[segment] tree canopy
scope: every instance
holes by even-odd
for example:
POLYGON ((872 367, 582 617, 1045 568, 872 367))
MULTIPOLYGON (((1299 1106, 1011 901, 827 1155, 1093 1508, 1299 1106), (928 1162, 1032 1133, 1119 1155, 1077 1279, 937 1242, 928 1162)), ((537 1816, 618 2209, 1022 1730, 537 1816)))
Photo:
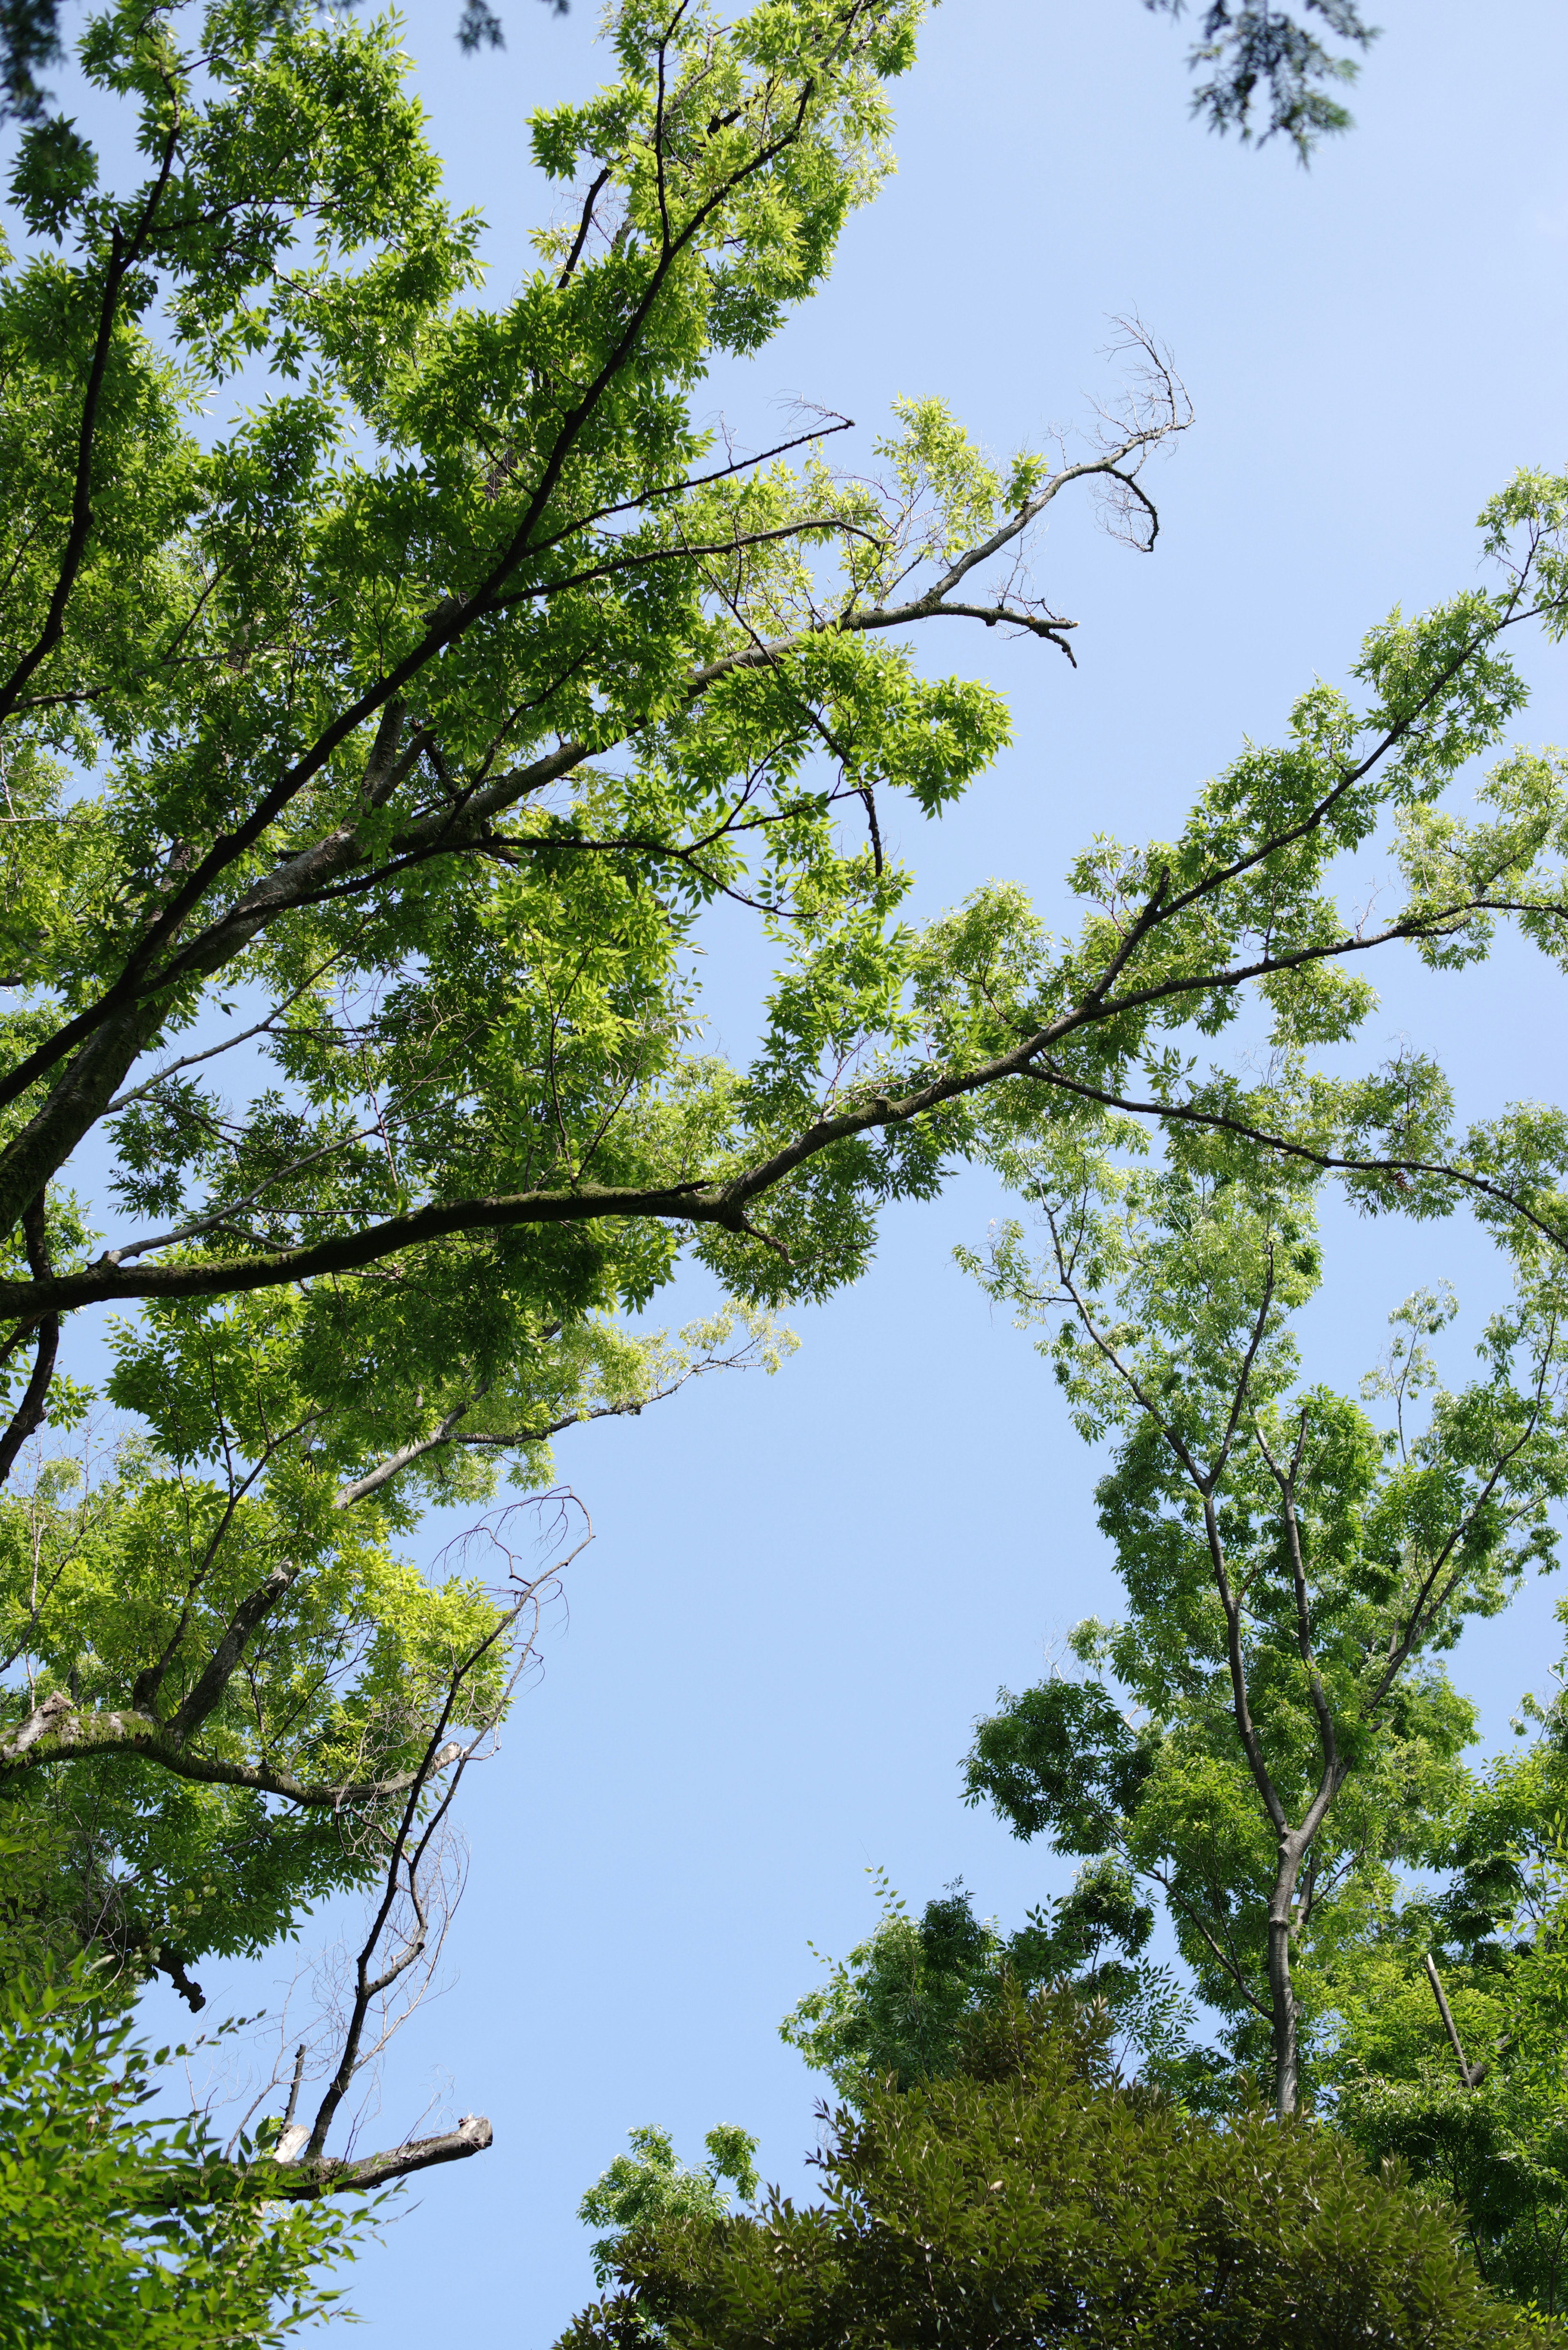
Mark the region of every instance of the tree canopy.
MULTIPOLYGON (((1558 1485, 1553 1287, 1568 1228, 1568 1121, 1532 1107, 1459 1132, 1442 1069, 1419 1055, 1344 1075, 1373 999, 1363 960, 1402 943, 1458 972, 1508 922, 1562 960, 1568 781, 1557 755, 1507 748, 1466 814, 1452 790, 1524 706, 1511 633, 1568 618, 1568 479, 1521 473, 1480 516, 1488 583, 1370 629, 1349 691, 1310 686, 1276 746, 1247 744, 1168 841, 1093 840, 1070 875, 1084 920, 1057 939, 1007 882, 920 926, 882 826, 890 801, 935 822, 1011 739, 1001 694, 931 659, 959 620, 1071 659, 1076 625, 1028 569, 1054 502, 1088 493, 1137 551, 1158 536, 1148 463, 1191 419, 1169 356, 1129 328, 1122 404, 1077 449, 986 456, 940 400, 898 400, 867 473, 837 469, 832 414, 748 454, 699 421, 709 370, 759 349, 828 274, 840 230, 890 169, 890 87, 914 62, 919 0, 770 0, 737 18, 622 0, 604 90, 533 117, 530 151, 561 198, 511 299, 482 300, 481 223, 449 205, 394 26, 273 0, 95 12, 79 53, 104 128, 36 109, 26 91, 0 301, 0 1823, 27 1861, 5 1919, 8 1973, 93 1969, 95 2033, 153 1968, 200 2004, 199 1960, 266 1947, 338 1887, 370 1896, 338 2034, 267 2084, 294 2137, 176 2168, 191 2196, 306 2203, 483 2150, 483 2118, 374 2155, 337 2151, 391 2008, 440 1951, 452 1800, 504 1719, 558 1576, 587 1529, 551 1482, 550 1438, 588 1419, 639 1410, 708 1369, 777 1360, 772 1310, 855 1280, 889 1202, 932 1198, 959 1159, 988 1159, 1084 1207, 1099 1286, 1221 1227, 1228 1284, 1182 1333, 1210 1382, 1162 1419, 1138 1402, 1111 1514, 1192 1618, 1150 1651, 1152 1740, 1214 1762, 1226 1731, 1211 1607, 1256 1654, 1282 1713, 1246 1757, 1253 1793, 1309 1857, 1361 1796, 1389 1817, 1407 1748, 1440 1775, 1463 1735, 1462 1710, 1405 1668, 1501 1593, 1558 1485), (1332 1174, 1367 1213, 1478 1211, 1517 1259, 1521 1300, 1478 1388, 1441 1403, 1427 1453, 1390 1468, 1344 1399, 1309 1395, 1295 1453, 1280 1315, 1310 1278, 1306 1192, 1332 1174), (1321 1669, 1280 1594, 1249 1628, 1193 1548, 1190 1492, 1229 1478, 1247 1575, 1278 1568, 1279 1524, 1326 1529, 1321 1669), (743 909, 773 962, 749 1056, 710 1048, 699 960, 718 906, 743 909), (399 1549, 430 1501, 492 1502, 504 1474, 519 1496, 433 1578, 399 1549), (1141 1238, 1114 1242, 1107 1130, 1168 1138, 1168 1167, 1127 1194, 1141 1238), (628 1327, 690 1261, 730 1302, 674 1341, 628 1327), (1393 834, 1406 897, 1379 929, 1341 911, 1337 886, 1393 834), (1200 1060, 1247 1007, 1274 1055, 1255 1084, 1200 1060), (72 1315, 109 1306, 113 1372, 95 1399, 73 1354, 72 1315), (1412 1598, 1387 1554, 1428 1535, 1443 1563, 1412 1598), (1398 1671, 1379 1685, 1367 1626, 1398 1620, 1398 1671), (1175 1690, 1193 1629, 1205 1687, 1175 1690), (1290 1707, 1322 1747, 1314 1793, 1290 1707)), ((1271 13, 1211 9, 1216 121, 1313 137, 1327 51, 1271 13)), ((1180 1844, 1152 1825, 1033 1934, 1075 1967, 1137 1954, 1133 1865, 1180 1844)), ((1231 1846, 1258 1858, 1244 1783, 1215 1763, 1231 1846)), ((1158 1318, 1129 1396, 1168 1388, 1172 1342, 1158 1318)), ((976 1983, 996 1969, 956 1905, 945 1929, 976 1983)), ((1272 2017, 1296 2012, 1272 1920, 1272 2017)), ((1144 1750, 1106 1764, 1134 1811, 1144 1750)), ((1325 30, 1363 41, 1355 11, 1321 0, 1325 30)), ((1085 1356, 1075 1399, 1108 1411, 1085 1356)))

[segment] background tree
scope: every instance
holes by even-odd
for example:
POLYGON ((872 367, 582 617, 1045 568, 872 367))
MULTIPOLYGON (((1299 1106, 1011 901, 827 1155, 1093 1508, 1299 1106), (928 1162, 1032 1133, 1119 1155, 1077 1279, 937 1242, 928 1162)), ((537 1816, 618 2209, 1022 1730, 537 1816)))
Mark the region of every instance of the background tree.
POLYGON ((1062 1850, 1117 1860, 1159 1886, 1204 1997, 1239 2022, 1238 2054, 1253 2018, 1265 2028, 1278 2112, 1297 2108, 1303 1978, 1321 2010, 1323 1969, 1338 1940, 1355 1930, 1398 1863, 1428 1858, 1474 1720, 1437 1661, 1471 1616, 1496 1613, 1530 1565, 1553 1554, 1549 1504, 1568 1489, 1562 1271, 1522 1285, 1516 1305, 1487 1326, 1480 1378, 1457 1393, 1436 1388, 1423 1425, 1418 1399, 1436 1378, 1424 1341, 1450 1312, 1419 1297, 1398 1311, 1389 1366, 1372 1382, 1393 1413, 1383 1431, 1350 1399, 1300 1381, 1290 1318, 1318 1285, 1310 1181, 1278 1161, 1266 1180, 1220 1142, 1193 1139, 1156 1173, 1091 1160, 1066 1195, 1038 1186, 1051 1253, 1037 1269, 1017 1224, 1002 1229, 982 1276, 992 1295, 1055 1326, 1044 1344, 1085 1437, 1120 1440, 1096 1497, 1129 1603, 1122 1623, 1080 1626, 1073 1648, 1108 1677, 1045 1682, 981 1723, 967 1773, 968 1800, 992 1802, 1020 1835, 1045 1833, 1062 1850))

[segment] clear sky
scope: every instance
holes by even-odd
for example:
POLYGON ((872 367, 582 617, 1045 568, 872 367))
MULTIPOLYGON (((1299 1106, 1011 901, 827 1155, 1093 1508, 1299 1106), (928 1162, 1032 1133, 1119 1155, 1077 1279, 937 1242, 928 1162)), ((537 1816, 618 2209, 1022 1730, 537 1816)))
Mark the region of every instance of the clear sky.
MULTIPOLYGON (((890 1217, 871 1274, 826 1309, 794 1317, 803 1349, 774 1378, 713 1379, 636 1420, 576 1432, 557 1455, 597 1528, 499 1758, 469 1784, 472 1877, 451 1945, 459 1981, 411 2025, 390 2062, 376 2143, 392 2143, 435 2094, 494 2123, 491 2154, 426 2179, 353 2282, 363 2350, 397 2350, 450 2333, 544 2350, 592 2287, 576 2201, 638 2123, 665 2123, 689 2159, 719 2120, 759 2133, 764 2175, 806 2192, 816 2082, 774 2036, 778 2017, 817 1977, 808 1942, 839 1954, 873 1923, 866 1868, 881 1865, 916 1907, 958 1875, 1009 1926, 1064 1873, 957 1802, 959 1758, 998 1687, 1037 1678, 1051 1637, 1116 1601, 1090 1502, 1095 1472, 1028 1341, 995 1320, 950 1260, 1000 1207, 987 1182, 966 1176, 940 1202, 890 1217)), ((1154 481, 1164 527, 1151 559, 1128 554, 1058 508, 1036 564, 1042 589, 1079 623, 1076 673, 1050 648, 954 633, 931 657, 1010 693, 1016 745, 939 827, 901 826, 929 910, 994 874, 1019 878, 1061 920, 1066 859, 1093 830, 1163 831, 1247 735, 1271 738, 1314 675, 1342 678, 1364 630, 1399 599, 1412 609, 1476 577, 1475 512, 1518 463, 1565 464, 1568 15, 1557 0, 1389 0, 1355 104, 1358 126, 1303 172, 1282 145, 1248 152, 1189 120, 1183 30, 1125 0, 946 0, 898 98, 899 176, 848 230, 831 285, 754 363, 714 383, 711 405, 758 446, 798 394, 849 412, 863 460, 897 393, 940 393, 998 452, 1080 419, 1111 390, 1109 314, 1135 309, 1176 352, 1199 421, 1154 481)), ((419 0, 408 33, 455 196, 486 213, 493 300, 516 284, 545 195, 525 161, 525 114, 600 79, 596 9, 505 0, 506 52, 465 59, 451 38, 457 0, 419 0)), ((1563 1097, 1563 981, 1537 961, 1505 952, 1483 976, 1438 983, 1394 967, 1370 1035, 1439 1049, 1476 1115, 1520 1097, 1563 1097)), ((1314 1373, 1350 1381, 1379 1351, 1386 1314, 1417 1282, 1451 1278, 1474 1320, 1498 1278, 1469 1227, 1359 1226, 1340 1217, 1311 1338, 1314 1373)), ((1466 1641, 1455 1669, 1483 1700, 1489 1742, 1560 1652, 1549 1586, 1466 1641)), ((715 1004, 720 1042, 742 1054, 761 959, 737 917, 712 943, 732 973, 715 1004)), ((1568 742, 1568 663, 1536 643, 1522 650, 1536 693, 1521 732, 1568 742)), ((272 1996, 275 1963, 215 1982, 222 2004, 253 2008, 272 1996)), ((671 1323, 706 1303, 697 1284, 668 1305, 671 1323)))

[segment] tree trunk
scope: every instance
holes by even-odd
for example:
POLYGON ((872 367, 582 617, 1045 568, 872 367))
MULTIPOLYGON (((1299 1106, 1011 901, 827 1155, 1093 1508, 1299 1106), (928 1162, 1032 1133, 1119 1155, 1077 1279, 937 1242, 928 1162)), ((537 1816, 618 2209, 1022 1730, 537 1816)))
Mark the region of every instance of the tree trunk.
POLYGON ((1298 2102, 1297 2012, 1291 1974, 1290 1940, 1293 1905, 1302 1856, 1293 1838, 1281 1838, 1278 1868, 1268 1910, 1268 1960, 1275 2077, 1276 2115, 1282 2120, 1295 2116, 1298 2102))

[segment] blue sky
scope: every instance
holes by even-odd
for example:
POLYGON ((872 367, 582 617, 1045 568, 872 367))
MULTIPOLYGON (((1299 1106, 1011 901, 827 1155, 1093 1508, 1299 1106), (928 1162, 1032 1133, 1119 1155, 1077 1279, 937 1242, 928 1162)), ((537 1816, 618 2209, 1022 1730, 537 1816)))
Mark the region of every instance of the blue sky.
MULTIPOLYGON (((809 1944, 841 1953, 873 1922, 867 1868, 879 1865, 917 1906, 956 1875, 1009 1924, 1063 1874, 958 1801, 958 1760, 998 1687, 1035 1679, 1052 1637, 1116 1600, 1090 1501, 1095 1471, 1028 1340, 994 1317, 950 1259, 1000 1209, 987 1180, 965 1175, 936 1203, 890 1216, 871 1273, 826 1309, 791 1317, 805 1344, 777 1377, 710 1380, 637 1420, 574 1433, 556 1456, 597 1529, 498 1758, 468 1785, 472 1877, 451 1945, 460 1981, 412 2023, 390 2060, 378 2141, 414 2122, 444 2067, 452 2108, 491 2116, 493 2152, 427 2180, 354 2280, 359 2345, 394 2350, 452 2329, 543 2350, 592 2289, 576 2199, 639 2123, 666 2124, 689 2159, 718 2120, 758 2132, 764 2176, 806 2192, 816 2082, 776 2039, 777 2018, 817 1977, 809 1944)), ((954 635, 932 658, 1002 686, 1014 708, 1015 746, 939 827, 906 816, 899 839, 931 911, 993 875, 1017 878, 1062 921, 1066 861, 1092 830, 1164 831, 1245 736, 1270 737, 1314 676, 1342 679, 1364 630, 1399 599, 1412 609, 1476 577, 1475 512, 1519 463, 1563 465, 1568 161, 1559 130, 1568 18, 1551 0, 1391 0, 1355 102, 1358 127, 1303 172, 1282 146, 1245 152, 1188 120, 1184 32, 1127 0, 946 0, 898 98, 899 175, 848 231, 831 285, 756 361, 712 384, 711 405, 755 446, 775 437, 796 394, 847 411, 864 460, 897 393, 939 393, 999 452, 1077 420, 1115 387, 1109 316, 1135 308, 1176 353, 1199 422, 1153 479, 1164 525, 1153 557, 1132 556, 1060 507, 1035 562, 1042 589, 1078 622, 1076 672, 1048 647, 954 635)), ((599 80, 595 9, 506 0, 506 52, 465 59, 451 39, 456 0, 420 0, 408 36, 455 198, 483 209, 493 300, 517 283, 547 196, 525 161, 525 114, 599 80)), ((1439 1050, 1470 1113, 1563 1090, 1563 981, 1538 961, 1505 951, 1483 974, 1442 983, 1392 966, 1369 1035, 1439 1050)), ((1379 1351, 1386 1312, 1417 1282, 1451 1278, 1473 1323, 1499 1280, 1469 1227, 1366 1226, 1334 1217, 1328 1287, 1309 1325, 1314 1373, 1350 1381, 1379 1351)), ((1548 1586, 1468 1638, 1456 1665, 1494 1740, 1560 1651, 1548 1586)), ((738 916, 712 939, 719 1041, 742 1054, 764 962, 738 916)), ((1564 657, 1535 642, 1521 649, 1536 695, 1520 732, 1568 742, 1564 657)), ((220 2003, 252 2009, 272 1996, 274 1963, 222 1981, 220 2003)), ((707 1302, 697 1282, 667 1305, 673 1324, 707 1302)))

